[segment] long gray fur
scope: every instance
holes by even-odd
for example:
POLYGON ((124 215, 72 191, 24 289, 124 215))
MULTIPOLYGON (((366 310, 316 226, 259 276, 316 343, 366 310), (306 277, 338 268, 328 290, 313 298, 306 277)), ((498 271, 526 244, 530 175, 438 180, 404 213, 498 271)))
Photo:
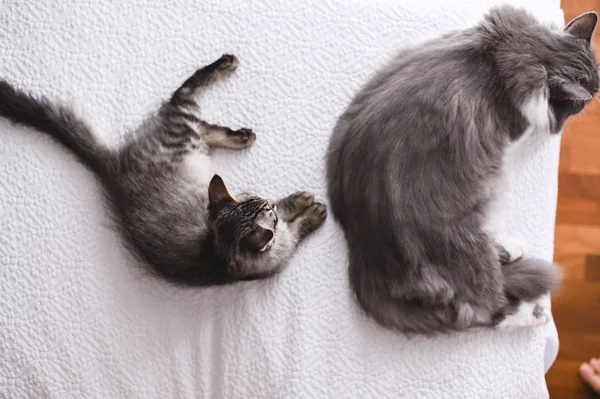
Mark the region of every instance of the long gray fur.
POLYGON ((537 259, 513 259, 484 227, 503 167, 503 157, 508 146, 534 127, 528 112, 534 98, 543 98, 548 128, 541 134, 557 134, 568 117, 579 112, 598 90, 597 67, 590 42, 597 20, 596 13, 584 14, 562 30, 554 30, 540 24, 525 11, 506 6, 491 10, 475 28, 455 32, 402 52, 372 78, 355 97, 335 126, 330 142, 327 163, 328 192, 332 211, 343 229, 348 243, 350 283, 362 308, 381 325, 408 333, 432 334, 481 326, 497 325, 517 310, 519 303, 537 298, 558 285, 560 273, 556 265, 537 259))

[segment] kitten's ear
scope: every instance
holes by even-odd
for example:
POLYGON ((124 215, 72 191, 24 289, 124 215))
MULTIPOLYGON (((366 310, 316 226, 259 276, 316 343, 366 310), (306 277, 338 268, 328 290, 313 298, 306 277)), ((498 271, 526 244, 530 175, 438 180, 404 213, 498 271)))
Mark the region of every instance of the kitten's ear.
POLYGON ((272 230, 258 226, 258 230, 257 230, 246 237, 246 241, 251 248, 257 251, 262 251, 266 250, 267 245, 273 238, 274 234, 272 230))
POLYGON ((234 198, 230 194, 227 189, 224 182, 220 176, 215 174, 211 180, 209 186, 209 202, 210 206, 218 209, 224 206, 235 202, 234 198))
POLYGON ((598 21, 598 15, 594 12, 588 12, 581 15, 572 20, 565 28, 566 32, 578 38, 587 40, 588 42, 592 40, 591 39, 598 21))
POLYGON ((582 86, 572 81, 557 77, 550 78, 548 82, 550 90, 550 97, 556 100, 587 101, 591 99, 592 95, 582 86))

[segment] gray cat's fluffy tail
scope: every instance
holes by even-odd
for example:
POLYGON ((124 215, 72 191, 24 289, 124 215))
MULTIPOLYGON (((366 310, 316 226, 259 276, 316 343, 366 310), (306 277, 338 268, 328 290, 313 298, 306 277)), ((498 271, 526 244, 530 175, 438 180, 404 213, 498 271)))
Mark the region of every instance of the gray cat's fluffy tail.
POLYGON ((109 172, 111 166, 109 161, 112 157, 112 152, 106 147, 97 141, 93 133, 86 123, 75 115, 69 108, 55 104, 44 98, 37 99, 26 93, 15 88, 7 82, 0 78, 0 115, 14 123, 27 126, 48 135, 70 150, 88 167, 100 177, 105 178, 109 172))
POLYGON ((530 301, 538 298, 543 295, 556 289, 560 282, 561 276, 561 272, 559 268, 556 264, 537 258, 521 258, 502 266, 503 273, 505 277, 505 291, 508 296, 519 300, 530 301))

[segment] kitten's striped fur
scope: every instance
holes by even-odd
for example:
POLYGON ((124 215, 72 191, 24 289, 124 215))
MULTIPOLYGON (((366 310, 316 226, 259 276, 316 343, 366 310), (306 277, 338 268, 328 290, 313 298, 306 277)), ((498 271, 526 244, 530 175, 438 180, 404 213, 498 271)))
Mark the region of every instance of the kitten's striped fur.
POLYGON ((131 133, 121 147, 112 149, 99 142, 88 125, 69 108, 44 99, 37 99, 15 88, 4 80, 0 80, 0 115, 16 123, 31 127, 50 136, 70 150, 100 178, 128 244, 159 274, 173 282, 189 285, 206 285, 223 284, 244 279, 261 278, 275 273, 293 253, 299 241, 320 226, 326 218, 326 208, 306 192, 298 192, 276 202, 245 194, 234 196, 229 194, 222 179, 211 170, 211 152, 212 148, 245 149, 254 143, 256 136, 249 128, 236 130, 208 123, 201 118, 198 96, 204 89, 233 73, 238 65, 237 57, 225 54, 217 61, 198 70, 180 86, 162 106, 135 131, 131 133))

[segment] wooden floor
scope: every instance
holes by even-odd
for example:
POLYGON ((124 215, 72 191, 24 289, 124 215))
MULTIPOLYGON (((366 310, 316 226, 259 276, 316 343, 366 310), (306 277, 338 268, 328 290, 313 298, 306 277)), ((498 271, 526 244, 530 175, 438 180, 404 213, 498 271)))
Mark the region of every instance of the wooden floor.
MULTIPOLYGON (((562 288, 553 301, 553 313, 558 328, 561 344, 559 357, 547 376, 547 380, 551 398, 596 398, 579 379, 577 372, 580 363, 592 357, 600 357, 600 103, 595 101, 586 110, 584 115, 575 117, 568 122, 562 140, 559 183, 559 194, 555 236, 555 260, 564 267, 565 279, 562 288)), ((592 10, 600 12, 600 0, 562 0, 562 6, 567 21, 584 12, 592 10)), ((595 35, 596 48, 600 54, 600 28, 595 35)))

